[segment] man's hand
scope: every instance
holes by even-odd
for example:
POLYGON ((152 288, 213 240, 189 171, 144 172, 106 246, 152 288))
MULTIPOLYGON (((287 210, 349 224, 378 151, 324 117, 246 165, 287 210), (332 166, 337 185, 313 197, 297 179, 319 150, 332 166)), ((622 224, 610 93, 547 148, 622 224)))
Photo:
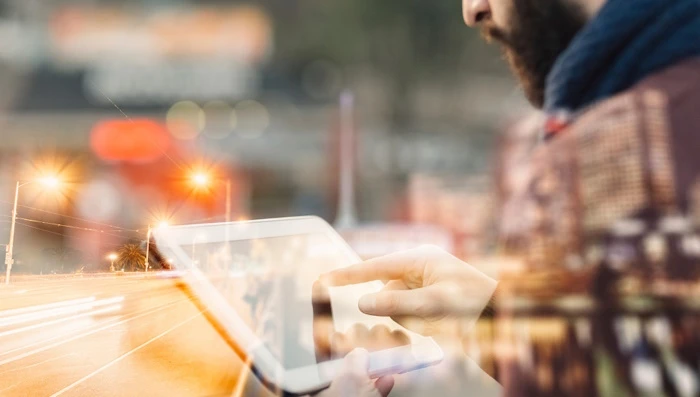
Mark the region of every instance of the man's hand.
POLYGON ((386 281, 386 286, 382 291, 362 297, 359 302, 359 310, 370 315, 390 317, 407 328, 425 335, 444 335, 461 337, 463 332, 471 327, 489 301, 496 288, 497 282, 471 266, 437 247, 426 246, 420 248, 378 258, 353 266, 335 271, 323 276, 320 281, 327 286, 340 286, 363 283, 378 280, 386 281))
POLYGON ((369 353, 363 349, 357 349, 352 352, 345 358, 343 368, 341 372, 328 389, 316 395, 318 397, 386 397, 390 392, 394 385, 394 379, 390 376, 380 378, 376 380, 372 380, 368 375, 369 359, 369 353))
POLYGON ((388 327, 381 325, 374 326, 370 329, 361 324, 357 324, 352 327, 345 333, 335 332, 332 323, 328 322, 314 321, 314 337, 316 349, 317 361, 324 361, 332 359, 342 358, 352 351, 359 348, 365 349, 371 353, 379 351, 407 345, 410 344, 410 338, 405 333, 398 330, 392 331, 388 327))

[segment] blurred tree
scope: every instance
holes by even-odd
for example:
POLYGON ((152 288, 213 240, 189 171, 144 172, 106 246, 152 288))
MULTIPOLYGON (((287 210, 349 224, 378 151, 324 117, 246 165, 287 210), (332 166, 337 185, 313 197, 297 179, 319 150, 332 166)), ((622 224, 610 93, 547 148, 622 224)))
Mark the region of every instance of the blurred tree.
POLYGON ((117 252, 118 256, 117 260, 115 262, 115 266, 118 270, 123 269, 126 271, 140 271, 145 269, 145 254, 139 244, 130 243, 121 247, 117 252))

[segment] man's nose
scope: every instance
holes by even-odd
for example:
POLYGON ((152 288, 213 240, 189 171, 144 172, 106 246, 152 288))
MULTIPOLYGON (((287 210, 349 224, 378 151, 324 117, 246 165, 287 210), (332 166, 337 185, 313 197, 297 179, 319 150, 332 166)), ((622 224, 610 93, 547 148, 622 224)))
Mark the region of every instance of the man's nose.
POLYGON ((483 19, 489 15, 490 15, 491 11, 489 0, 463 0, 463 10, 464 18, 465 22, 468 26, 473 27, 483 19))

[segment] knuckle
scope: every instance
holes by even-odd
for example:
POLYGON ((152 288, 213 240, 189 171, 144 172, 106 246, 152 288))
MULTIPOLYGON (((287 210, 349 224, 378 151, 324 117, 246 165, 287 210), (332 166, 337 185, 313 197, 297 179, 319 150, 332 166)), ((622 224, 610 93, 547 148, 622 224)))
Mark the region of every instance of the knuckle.
POLYGON ((394 330, 396 331, 391 332, 391 337, 396 340, 401 342, 405 342, 409 341, 409 338, 407 334, 399 330, 394 330))
POLYGON ((370 334, 374 336, 377 335, 381 335, 388 334, 391 332, 390 330, 387 326, 383 325, 376 325, 371 329, 370 334))

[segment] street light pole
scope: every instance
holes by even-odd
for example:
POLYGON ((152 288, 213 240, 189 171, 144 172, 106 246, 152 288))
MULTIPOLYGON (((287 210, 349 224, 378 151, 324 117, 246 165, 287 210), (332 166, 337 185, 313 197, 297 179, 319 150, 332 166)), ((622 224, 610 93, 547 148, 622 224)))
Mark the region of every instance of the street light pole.
POLYGON ((6 256, 5 260, 6 266, 6 271, 5 284, 9 286, 12 266, 14 262, 13 257, 14 233, 15 235, 16 220, 18 203, 20 183, 21 182, 17 181, 12 215, 10 235, 10 239, 7 248, 6 256))
POLYGON ((16 187, 14 201, 11 224, 10 237, 9 242, 6 248, 6 255, 5 259, 6 267, 5 285, 9 285, 12 266, 14 262, 13 256, 14 240, 16 225, 17 211, 19 196, 19 191, 21 187, 38 181, 44 184, 48 187, 55 188, 60 184, 60 180, 56 177, 44 177, 39 180, 29 181, 22 183, 19 181, 16 182, 16 187))
POLYGON ((230 222, 231 220, 231 188, 231 179, 227 177, 226 184, 226 222, 230 222))
POLYGON ((340 101, 340 137, 339 141, 340 147, 340 160, 339 197, 338 207, 336 219, 334 225, 338 229, 344 229, 354 227, 357 223, 355 201, 355 182, 354 178, 355 164, 355 137, 353 113, 354 105, 354 97, 351 92, 346 91, 341 94, 340 101))
MULTIPOLYGON (((232 181, 230 177, 225 180, 225 221, 230 223, 232 216, 232 181)), ((209 174, 203 171, 192 174, 191 180, 196 187, 201 188, 209 187, 212 185, 211 178, 209 174)), ((220 179, 216 181, 220 183, 220 179)))

